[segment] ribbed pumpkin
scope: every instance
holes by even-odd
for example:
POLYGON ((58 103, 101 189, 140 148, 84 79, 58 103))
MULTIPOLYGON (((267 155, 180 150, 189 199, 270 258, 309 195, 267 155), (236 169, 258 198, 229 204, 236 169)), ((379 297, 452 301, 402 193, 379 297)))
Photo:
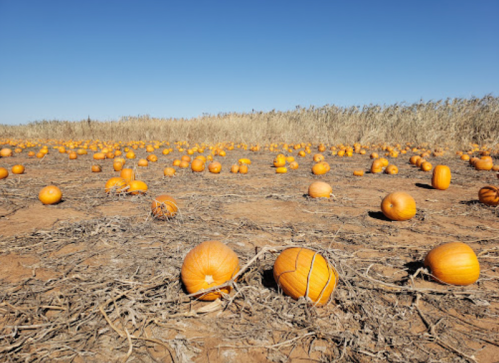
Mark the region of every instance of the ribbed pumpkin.
POLYGON ((396 221, 402 221, 410 219, 414 217, 417 211, 416 206, 415 200, 408 193, 402 192, 394 192, 386 196, 382 201, 381 205, 381 209, 383 213, 388 219, 396 221))
POLYGON ((338 275, 335 269, 318 253, 310 249, 294 247, 284 250, 277 258, 274 264, 273 275, 276 282, 286 295, 291 296, 294 300, 304 296, 309 299, 317 305, 324 305, 329 299, 336 286, 338 279, 338 275))
POLYGON ((147 192, 148 188, 146 183, 142 181, 138 180, 133 180, 128 183, 128 187, 127 191, 128 193, 133 195, 144 194, 147 192))
POLYGON ((383 162, 379 159, 375 159, 372 164, 371 167, 371 173, 381 173, 383 170, 383 162))
MULTIPOLYGON (((201 292, 196 298, 209 301, 221 297, 221 292, 215 291, 203 295, 202 291, 222 284, 232 279, 240 269, 238 256, 231 248, 218 241, 206 241, 193 248, 185 257, 181 270, 181 278, 189 294, 201 292)), ((230 293, 230 287, 221 288, 222 293, 230 293)))
POLYGON ((390 164, 385 169, 384 173, 387 174, 393 175, 398 174, 398 169, 396 165, 390 164))
POLYGON ((433 188, 441 190, 445 190, 449 187, 451 180, 451 171, 449 167, 445 165, 438 165, 433 169, 432 184, 433 188))
POLYGON ((154 217, 161 220, 166 220, 175 217, 178 212, 178 206, 176 200, 172 197, 168 195, 160 195, 154 199, 151 205, 151 211, 154 217))
POLYGON ((176 174, 176 170, 174 168, 170 167, 166 167, 163 172, 164 176, 172 177, 176 174))
POLYGON ((478 193, 479 199, 480 202, 491 206, 498 206, 499 204, 499 188, 494 186, 489 185, 481 188, 478 193))
POLYGON ((116 192, 118 194, 122 192, 125 187, 126 187, 127 183, 124 178, 120 177, 112 177, 107 181, 105 185, 105 189, 106 193, 116 192))
POLYGON ((208 165, 208 168, 209 172, 217 174, 221 172, 222 166, 220 162, 214 161, 208 165))
POLYGON ((203 161, 199 159, 196 159, 192 161, 191 166, 191 170, 194 172, 201 172, 205 170, 205 164, 203 161))
POLYGON ((330 169, 330 167, 328 163, 324 161, 321 161, 313 166, 312 169, 312 173, 316 175, 322 175, 327 173, 330 169))
POLYGON ((332 192, 332 188, 328 183, 321 181, 315 181, 309 185, 308 191, 308 195, 313 198, 330 198, 332 192))
POLYGON ((52 185, 50 185, 41 189, 39 193, 39 199, 43 204, 48 205, 56 204, 62 200, 62 193, 60 189, 56 186, 52 185))
POLYGON ((424 265, 430 268, 433 277, 438 281, 449 284, 463 286, 469 285, 473 283, 479 278, 480 272, 480 266, 476 255, 469 245, 459 242, 451 242, 443 244, 432 249, 427 255, 424 261, 424 265))

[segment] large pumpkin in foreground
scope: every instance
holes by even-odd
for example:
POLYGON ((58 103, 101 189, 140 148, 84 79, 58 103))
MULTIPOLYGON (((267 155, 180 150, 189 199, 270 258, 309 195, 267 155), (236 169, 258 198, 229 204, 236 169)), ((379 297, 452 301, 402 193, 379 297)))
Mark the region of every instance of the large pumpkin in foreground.
POLYGON ((338 275, 335 269, 321 255, 314 251, 309 249, 296 247, 286 249, 279 255, 274 264, 273 273, 276 282, 286 295, 288 295, 295 299, 302 297, 307 297, 317 305, 324 305, 329 299, 337 284, 338 275))
POLYGON ((416 203, 412 196, 407 193, 403 192, 394 192, 386 196, 382 201, 381 205, 381 209, 384 215, 389 219, 395 221, 404 221, 413 218, 415 215, 417 210, 416 207, 416 203))
POLYGON ((478 197, 479 195, 479 201, 482 203, 492 206, 498 206, 499 204, 499 188, 494 186, 485 186, 479 190, 478 197))
MULTIPOLYGON (((202 294, 202 290, 204 290, 218 286, 232 279, 240 269, 238 256, 231 248, 218 241, 206 241, 193 248, 186 256, 183 263, 181 271, 181 278, 189 294, 201 292, 196 298, 209 301, 221 297, 221 292, 215 291, 206 294, 202 294)), ((221 288, 222 293, 230 293, 230 287, 221 288)))
POLYGON ((432 249, 426 256, 424 263, 431 271, 432 276, 437 280, 441 282, 453 285, 459 285, 463 286, 472 284, 479 278, 480 272, 480 266, 476 255, 472 249, 464 243, 458 242, 451 242, 443 244, 432 249))

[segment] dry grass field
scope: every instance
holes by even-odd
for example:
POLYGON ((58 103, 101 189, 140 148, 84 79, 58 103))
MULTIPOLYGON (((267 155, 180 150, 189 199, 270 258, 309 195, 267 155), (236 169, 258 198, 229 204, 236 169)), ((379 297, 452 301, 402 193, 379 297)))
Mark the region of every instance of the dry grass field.
POLYGON ((486 363, 499 361, 499 208, 478 202, 478 191, 485 185, 499 185, 497 171, 477 171, 455 151, 478 157, 490 155, 494 165, 499 165, 499 99, 488 97, 481 99, 453 100, 412 105, 340 109, 332 106, 283 112, 217 115, 191 120, 161 120, 149 118, 129 118, 114 122, 43 122, 21 126, 0 126, 0 148, 20 149, 10 157, 0 157, 0 165, 9 171, 9 176, 0 180, 0 362, 475 362, 486 363), (319 252, 335 267, 340 279, 327 305, 315 306, 303 298, 295 300, 283 293, 273 278, 273 265, 280 252, 290 246, 307 247, 319 252), (189 297, 179 275, 186 254, 202 241, 218 240, 236 251, 242 270, 230 293, 211 303, 189 297), (480 264, 480 279, 469 286, 447 285, 434 280, 422 264, 428 252, 439 244, 456 241, 464 242, 474 250, 480 264), (133 150, 137 158, 126 160, 125 166, 135 169, 135 178, 148 184, 147 194, 105 193, 104 184, 121 173, 113 170, 113 159, 95 160, 92 155, 104 148, 111 152, 133 150), (407 192, 416 200, 417 214, 407 221, 391 221, 380 210, 381 199, 395 190, 407 192), (176 167, 175 177, 165 177, 163 171, 199 143, 192 156, 210 156, 223 165, 219 174, 176 167), (409 163, 410 156, 422 154, 433 165, 449 165, 453 176, 448 190, 433 189, 432 175, 409 163), (151 201, 160 194, 172 195, 178 203, 179 214, 171 220, 157 220, 151 214, 151 201), (62 202, 44 206, 38 199, 39 190, 48 185, 57 185, 63 193, 62 202), (398 167, 398 174, 370 173, 372 151, 398 167), (309 198, 308 186, 317 179, 329 183, 333 190, 331 198, 309 198), (299 168, 277 175, 273 161, 279 153, 296 158, 299 168), (326 144, 322 153, 332 169, 321 176, 311 173, 319 143, 326 144), (229 169, 243 157, 252 160, 247 174, 231 173, 229 169), (341 157, 336 152, 358 142, 367 153, 341 157), (67 152, 85 147, 88 153, 70 161, 67 152), (154 153, 159 159, 139 168, 138 161, 154 153), (12 166, 20 164, 26 168, 24 174, 12 174, 12 166), (45 144, 49 152, 39 158, 28 153, 38 153, 45 144), (103 172, 90 172, 93 164, 100 164, 103 172), (366 171, 362 177, 353 176, 354 169, 366 171), (158 146, 147 152, 147 145, 158 146))

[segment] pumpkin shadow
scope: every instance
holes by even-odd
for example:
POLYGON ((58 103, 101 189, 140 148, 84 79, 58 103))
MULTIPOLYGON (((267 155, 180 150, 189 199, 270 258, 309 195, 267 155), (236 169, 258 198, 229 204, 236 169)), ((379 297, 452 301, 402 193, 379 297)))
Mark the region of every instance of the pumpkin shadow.
POLYGON ((471 206, 480 204, 480 201, 475 199, 476 200, 460 201, 459 204, 461 204, 471 206))
POLYGON ((424 265, 423 261, 412 261, 404 264, 404 268, 405 267, 407 272, 407 276, 398 281, 400 285, 404 285, 410 280, 410 276, 415 274, 419 269, 424 267, 424 265))
POLYGON ((368 211, 368 215, 372 218, 384 221, 391 221, 390 219, 385 216, 382 212, 378 211, 368 211))
POLYGON ((273 274, 273 269, 263 270, 262 281, 262 283, 264 287, 268 288, 273 289, 276 291, 278 291, 278 286, 276 282, 275 281, 273 274))
POLYGON ((415 186, 420 188, 427 189, 434 189, 431 185, 427 184, 420 183, 416 183, 415 186))

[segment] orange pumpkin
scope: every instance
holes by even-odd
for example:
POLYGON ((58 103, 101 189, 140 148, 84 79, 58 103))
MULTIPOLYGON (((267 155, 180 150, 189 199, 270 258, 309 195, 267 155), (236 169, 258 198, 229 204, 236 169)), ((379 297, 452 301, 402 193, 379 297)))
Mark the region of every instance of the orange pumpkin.
POLYGON ((290 296, 294 299, 298 299, 304 297, 312 302, 316 305, 323 305, 327 303, 338 282, 338 275, 334 267, 330 264, 318 253, 310 249, 294 247, 284 250, 277 258, 274 264, 273 275, 276 282, 286 295, 290 296))
POLYGON ((451 180, 451 171, 449 167, 445 165, 437 165, 434 169, 432 179, 432 184, 433 188, 441 190, 445 190, 449 187, 451 180))
POLYGON ((138 180, 133 180, 128 183, 128 187, 127 191, 128 193, 133 195, 144 194, 147 192, 148 188, 147 184, 145 182, 138 180))
POLYGON ((175 175, 176 171, 174 168, 170 167, 166 167, 163 171, 164 176, 171 177, 173 177, 175 175))
POLYGON ((371 153, 370 157, 371 159, 375 159, 379 158, 379 157, 378 153, 374 152, 372 153, 371 153))
POLYGON ((143 167, 147 167, 148 165, 148 161, 145 159, 140 159, 138 162, 138 166, 143 167))
POLYGON ((427 171, 431 171, 433 167, 432 168, 432 164, 426 161, 422 163, 420 168, 422 169, 420 170, 427 171))
POLYGON ((123 168, 123 163, 119 161, 114 161, 113 163, 113 167, 114 171, 121 171, 123 168))
POLYGON ((398 174, 398 169, 395 165, 391 164, 385 168, 385 169, 384 173, 387 174, 393 175, 398 174))
POLYGON ((287 173, 288 169, 287 171, 287 168, 284 166, 280 167, 277 167, 276 169, 276 173, 278 174, 282 174, 287 173))
POLYGON ((383 170, 383 162, 379 159, 375 159, 372 164, 371 167, 371 173, 381 173, 383 170))
POLYGON ((364 175, 364 171, 362 170, 355 170, 353 173, 354 176, 362 176, 364 175))
POLYGON ((69 155, 69 159, 72 160, 76 160, 78 157, 77 153, 73 151, 74 152, 70 152, 69 155))
POLYGON ((494 161, 485 159, 486 160, 480 159, 475 162, 474 166, 476 170, 481 170, 490 171, 493 167, 493 162, 494 161))
POLYGON ((176 200, 172 197, 168 195, 160 195, 154 199, 151 205, 151 211, 154 217, 161 220, 165 220, 170 219, 176 216, 178 212, 178 206, 176 200))
POLYGON ((112 177, 107 181, 105 185, 105 189, 106 193, 109 193, 114 192, 119 194, 123 191, 127 184, 126 180, 124 178, 120 177, 112 177))
POLYGON ((185 160, 183 160, 179 163, 178 167, 184 169, 189 167, 189 162, 185 160))
POLYGON ((249 169, 248 165, 247 164, 243 164, 241 165, 240 165, 239 169, 239 173, 242 174, 247 174, 249 169))
POLYGON ((437 280, 444 283, 453 285, 464 286, 472 284, 479 278, 480 272, 480 266, 476 255, 472 249, 466 244, 459 242, 451 242, 443 244, 432 249, 427 255, 424 261, 424 265, 430 268, 433 277, 437 280))
POLYGON ((17 164, 19 165, 14 165, 11 170, 13 174, 23 174, 25 171, 25 167, 23 165, 17 164))
POLYGON ((402 192, 394 192, 386 196, 382 201, 381 205, 381 209, 384 215, 389 219, 395 221, 404 221, 410 219, 414 217, 416 213, 416 204, 414 199, 408 193, 402 192))
POLYGON ((480 202, 491 206, 498 206, 499 204, 499 188, 494 186, 489 185, 481 188, 478 193, 479 199, 480 202))
POLYGON ((209 172, 219 174, 222 168, 222 167, 221 163, 216 161, 214 161, 208 165, 208 168, 209 172))
POLYGON ((316 175, 322 175, 327 173, 330 169, 330 167, 328 163, 324 161, 323 161, 316 163, 312 168, 312 173, 316 175))
POLYGON ((50 205, 58 203, 62 200, 62 193, 60 189, 56 186, 52 185, 50 185, 41 189, 41 190, 38 197, 41 202, 45 205, 50 205))
POLYGON ((12 150, 9 148, 2 148, 0 151, 0 157, 11 157, 13 154, 12 150))
POLYGON ((274 167, 278 168, 280 167, 284 167, 286 164, 286 159, 283 157, 278 157, 274 159, 273 163, 274 167))
POLYGON ((191 164, 191 168, 193 172, 201 172, 205 170, 205 164, 202 160, 198 159, 194 159, 191 164))
POLYGON ((328 183, 321 181, 315 181, 309 185, 308 191, 308 195, 313 198, 330 198, 330 197, 332 193, 332 188, 328 183))
POLYGON ((133 180, 135 179, 135 174, 133 170, 134 169, 128 168, 123 168, 120 173, 120 177, 124 179, 126 183, 128 183, 133 180))
POLYGON ((105 154, 101 153, 96 153, 93 155, 93 159, 98 160, 104 160, 106 158, 105 154))
POLYGON ((203 294, 203 290, 209 289, 225 283, 233 278, 240 269, 238 256, 232 249, 218 241, 206 241, 193 248, 185 257, 181 270, 181 279, 188 293, 191 294, 199 293, 196 298, 209 301, 214 300, 222 296, 222 293, 229 293, 231 288, 225 287, 218 291, 203 294))
POLYGON ((292 161, 289 165, 289 168, 293 170, 294 170, 298 169, 299 165, 296 161, 292 161))
POLYGON ((316 162, 316 163, 324 160, 324 156, 321 154, 315 154, 313 157, 313 161, 316 162))
POLYGON ((6 168, 0 167, 0 180, 3 179, 7 178, 9 174, 8 170, 6 168))
POLYGON ((238 173, 240 167, 238 166, 240 165, 235 164, 231 166, 231 173, 238 173))
POLYGON ((92 165, 91 170, 93 172, 101 172, 102 170, 101 166, 99 165, 92 165))

